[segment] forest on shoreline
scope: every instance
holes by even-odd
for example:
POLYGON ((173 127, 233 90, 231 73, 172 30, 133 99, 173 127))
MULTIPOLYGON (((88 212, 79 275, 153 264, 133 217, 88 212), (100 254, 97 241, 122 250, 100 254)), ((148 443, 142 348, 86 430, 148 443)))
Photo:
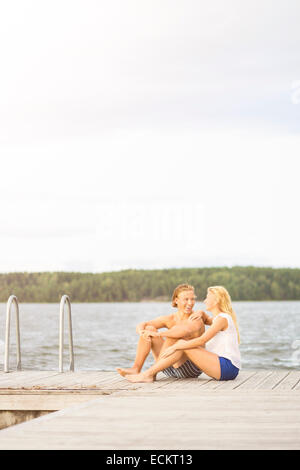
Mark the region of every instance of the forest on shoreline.
POLYGON ((17 295, 19 302, 36 302, 45 303, 58 302, 63 294, 69 295, 72 302, 128 302, 151 301, 169 301, 176 286, 182 283, 189 283, 195 287, 198 300, 203 300, 208 286, 221 285, 226 287, 231 295, 233 301, 290 300, 300 300, 300 269, 284 268, 252 267, 237 267, 185 268, 146 270, 129 269, 115 272, 95 273, 63 272, 24 272, 4 273, 0 274, 0 302, 6 302, 11 294, 17 295))

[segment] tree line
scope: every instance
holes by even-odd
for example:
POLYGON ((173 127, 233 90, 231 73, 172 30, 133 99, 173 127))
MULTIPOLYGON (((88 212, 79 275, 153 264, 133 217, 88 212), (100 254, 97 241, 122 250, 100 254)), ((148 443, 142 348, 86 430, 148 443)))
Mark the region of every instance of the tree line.
POLYGON ((138 270, 132 269, 115 272, 97 273, 61 272, 38 272, 34 273, 24 272, 6 273, 0 274, 0 301, 5 303, 11 294, 15 294, 21 302, 58 302, 63 294, 69 295, 72 302, 133 302, 157 300, 164 301, 170 301, 174 289, 178 284, 185 283, 191 284, 195 287, 198 300, 203 300, 208 286, 221 285, 226 287, 234 301, 285 300, 300 300, 300 269, 281 269, 253 267, 247 267, 230 267, 165 269, 155 270, 138 270))

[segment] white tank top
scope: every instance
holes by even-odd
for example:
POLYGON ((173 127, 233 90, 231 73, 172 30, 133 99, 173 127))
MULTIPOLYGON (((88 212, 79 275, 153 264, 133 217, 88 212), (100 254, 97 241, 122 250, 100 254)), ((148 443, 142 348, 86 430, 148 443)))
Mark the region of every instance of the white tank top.
POLYGON ((226 358, 230 360, 235 367, 241 369, 241 358, 239 348, 237 332, 235 325, 232 318, 229 314, 225 313, 220 313, 215 317, 213 321, 219 316, 226 318, 228 322, 228 326, 225 331, 220 331, 210 340, 206 342, 206 349, 209 351, 226 358))

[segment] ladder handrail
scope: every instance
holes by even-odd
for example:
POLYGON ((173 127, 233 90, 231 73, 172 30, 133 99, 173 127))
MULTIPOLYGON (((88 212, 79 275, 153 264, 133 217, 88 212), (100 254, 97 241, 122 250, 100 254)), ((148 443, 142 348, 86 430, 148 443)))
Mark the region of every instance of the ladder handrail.
POLYGON ((7 373, 9 372, 9 354, 10 332, 10 327, 11 309, 13 303, 15 305, 16 319, 16 334, 17 356, 17 370, 21 370, 21 360, 20 337, 19 311, 18 299, 15 295, 11 295, 8 300, 7 304, 6 315, 6 324, 5 347, 4 368, 4 372, 7 373))
POLYGON ((69 345, 70 367, 70 371, 74 371, 74 359, 73 342, 72 325, 71 310, 71 306, 70 299, 68 295, 63 295, 61 299, 60 306, 60 310, 59 333, 59 372, 63 372, 63 359, 64 337, 64 307, 67 302, 68 308, 69 330, 68 329, 69 335, 69 345))

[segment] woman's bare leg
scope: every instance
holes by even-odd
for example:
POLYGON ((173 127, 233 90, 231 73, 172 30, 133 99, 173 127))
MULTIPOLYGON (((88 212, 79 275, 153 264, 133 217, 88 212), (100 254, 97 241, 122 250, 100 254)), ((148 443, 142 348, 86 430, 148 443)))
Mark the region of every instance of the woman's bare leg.
MULTIPOLYGON (((178 341, 178 338, 166 338, 166 339, 163 344, 160 351, 159 356, 163 353, 165 349, 166 349, 174 344, 178 341)), ((176 368, 180 367, 187 359, 187 358, 183 353, 182 355, 178 361, 173 364, 172 365, 176 368)), ((161 358, 157 357, 156 362, 161 358)))
MULTIPOLYGON (((123 376, 130 374, 138 374, 141 370, 146 359, 151 350, 155 360, 158 360, 159 355, 161 350, 164 343, 163 339, 159 337, 149 337, 149 339, 146 339, 140 335, 137 346, 136 355, 133 366, 127 369, 123 368, 117 368, 118 373, 123 376)), ((147 326, 145 330, 157 331, 157 329, 151 326, 147 326)))
POLYGON ((185 355, 200 369, 207 375, 217 380, 219 380, 221 376, 221 371, 219 357, 218 355, 209 351, 202 347, 197 347, 199 348, 189 349, 185 350, 185 355))
POLYGON ((135 374, 129 375, 125 375, 125 378, 132 382, 153 382, 156 378, 157 373, 172 365, 180 360, 183 356, 184 352, 182 351, 175 351, 174 353, 166 358, 160 359, 152 366, 149 369, 142 373, 135 374))
MULTIPOLYGON (((161 355, 164 351, 166 349, 170 346, 177 342, 179 338, 171 338, 167 337, 161 349, 160 354, 161 355)), ((185 363, 188 358, 185 354, 183 354, 178 361, 172 364, 174 368, 178 368, 183 364, 185 363)), ((198 332, 198 335, 201 336, 205 331, 205 327, 203 322, 202 321, 202 326, 198 332)), ((192 338, 189 336, 183 336, 182 340, 183 339, 184 339, 188 340, 192 338)), ((172 327, 171 330, 172 332, 172 327)))
POLYGON ((143 373, 136 374, 131 376, 126 376, 126 380, 127 379, 132 382, 150 382, 154 381, 157 373, 179 361, 182 357, 183 353, 198 367, 207 375, 218 380, 220 379, 221 373, 220 364, 218 355, 212 353, 201 347, 197 348, 184 350, 179 350, 174 353, 166 358, 160 359, 151 367, 143 373))

